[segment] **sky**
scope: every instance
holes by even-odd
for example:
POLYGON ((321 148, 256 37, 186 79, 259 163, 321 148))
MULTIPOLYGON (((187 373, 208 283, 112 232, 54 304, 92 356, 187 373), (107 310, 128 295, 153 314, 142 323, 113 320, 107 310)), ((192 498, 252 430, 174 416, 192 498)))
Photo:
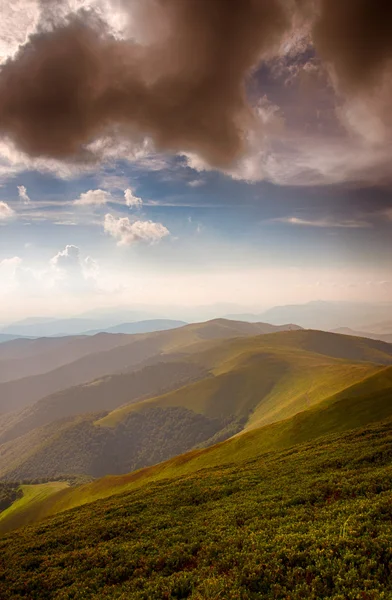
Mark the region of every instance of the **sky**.
POLYGON ((80 313, 100 306, 190 306, 229 303, 255 311, 275 305, 320 300, 392 302, 392 120, 390 106, 392 86, 392 8, 389 2, 369 0, 142 0, 16 0, 0 3, 0 322, 35 315, 55 316, 80 313))

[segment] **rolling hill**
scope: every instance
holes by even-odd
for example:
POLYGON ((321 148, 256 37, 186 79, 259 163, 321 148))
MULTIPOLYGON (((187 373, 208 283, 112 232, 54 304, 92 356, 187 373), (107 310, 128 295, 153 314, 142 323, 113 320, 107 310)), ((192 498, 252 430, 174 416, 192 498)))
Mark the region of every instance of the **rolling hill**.
MULTIPOLYGON (((163 395, 121 407, 99 421, 100 426, 111 426, 120 422, 127 414, 156 406, 162 408, 180 406, 213 418, 232 417, 243 420, 245 428, 257 426, 285 418, 320 401, 335 391, 339 391, 350 385, 379 370, 380 366, 370 363, 357 363, 331 357, 325 357, 313 352, 296 349, 286 345, 288 335, 274 334, 273 335, 234 341, 217 345, 212 349, 196 355, 195 359, 198 363, 209 367, 213 377, 209 377, 163 395)), ((312 333, 306 332, 309 337, 312 333)))
MULTIPOLYGON (((161 360, 161 356, 168 353, 181 352, 199 342, 253 335, 264 332, 265 324, 253 324, 223 320, 215 320, 204 323, 193 324, 171 330, 128 336, 105 334, 80 339, 78 346, 81 352, 87 349, 88 353, 49 372, 0 383, 0 413, 19 410, 47 396, 73 386, 85 383, 117 372, 128 371, 141 367, 146 361, 161 360), (112 344, 112 348, 106 349, 101 347, 97 340, 103 340, 104 344, 112 344)), ((47 348, 55 354, 53 347, 58 347, 60 356, 64 359, 64 349, 72 351, 67 354, 68 358, 74 351, 72 343, 68 348, 67 338, 58 338, 53 340, 36 340, 37 344, 47 348)), ((34 346, 24 343, 25 352, 31 352, 34 346)), ((41 364, 40 358, 35 359, 35 353, 31 357, 32 363, 37 360, 41 364)), ((42 365, 46 361, 42 358, 42 365)))
POLYGON ((112 326, 116 323, 116 319, 110 318, 105 320, 79 317, 74 318, 56 319, 36 319, 31 322, 28 320, 10 324, 2 329, 2 333, 13 334, 25 337, 46 337, 68 335, 78 335, 89 329, 112 326))
POLYGON ((392 334, 392 320, 389 318, 390 319, 379 322, 366 323, 363 327, 366 331, 369 331, 373 333, 380 334, 392 334))
POLYGON ((392 347, 380 342, 311 331, 291 331, 192 345, 189 353, 165 363, 161 361, 128 374, 110 376, 48 397, 16 415, 5 416, 0 424, 0 474, 5 479, 52 478, 69 474, 84 474, 96 477, 112 473, 122 473, 157 462, 199 446, 208 446, 239 433, 288 418, 312 406, 317 406, 332 395, 342 391, 370 376, 384 371, 383 364, 392 364, 392 347), (178 422, 187 434, 178 441, 178 422), (156 396, 156 386, 173 390, 156 396), (378 364, 371 363, 370 359, 379 360, 378 364), (345 358, 356 357, 356 362, 345 358))
MULTIPOLYGON (((377 320, 382 321, 390 320, 392 312, 392 304, 387 302, 383 303, 370 303, 339 301, 312 301, 305 304, 298 304, 278 306, 273 307, 259 314, 237 314, 231 313, 227 318, 251 321, 264 321, 274 324, 290 322, 296 323, 306 328, 332 330, 341 327, 348 327, 360 330, 371 330, 368 326, 364 327, 364 324, 373 323, 377 320)), ((385 330, 380 333, 387 333, 385 330)))
MULTIPOLYGON (((247 461, 253 462, 269 456, 271 452, 282 451, 292 448, 299 444, 312 443, 323 436, 332 434, 339 435, 356 428, 366 427, 384 420, 388 421, 388 429, 392 436, 392 367, 387 367, 375 375, 327 399, 318 405, 291 418, 244 433, 209 448, 194 451, 175 457, 168 461, 126 475, 106 477, 76 488, 70 488, 52 496, 40 505, 38 514, 36 508, 22 511, 21 516, 23 523, 33 522, 44 517, 100 499, 155 483, 196 475, 204 469, 220 469, 236 465, 237 474, 243 471, 241 466, 247 461)), ((0 525, 0 531, 5 531, 19 525, 15 515, 10 522, 4 518, 0 525)), ((347 439, 355 438, 355 434, 348 434, 347 439)), ((378 442, 375 438, 373 451, 378 442)), ((314 449, 320 448, 315 442, 314 449)), ((284 456, 291 456, 291 451, 284 456)), ((346 458, 340 455, 340 460, 346 458)))
POLYGON ((2 344, 6 342, 12 341, 12 340, 20 338, 22 336, 19 336, 11 334, 4 334, 0 333, 0 344, 2 344))
POLYGON ((129 343, 129 337, 122 335, 98 334, 92 337, 84 336, 75 336, 55 338, 19 339, 3 344, 0 349, 0 383, 16 380, 46 373, 77 360, 90 354, 109 350, 129 343))
MULTIPOLYGON (((198 600, 209 598, 270 598, 299 600, 303 598, 388 598, 392 592, 389 564, 392 560, 391 544, 390 466, 392 438, 392 423, 385 424, 327 437, 284 451, 258 455, 246 460, 233 454, 230 463, 147 485, 55 516, 33 527, 25 527, 0 539, 0 597, 5 600, 23 598, 81 598, 191 598, 198 600)), ((79 491, 65 489, 47 497, 46 503, 79 491)), ((6 519, 11 529, 19 523, 15 512, 6 519)), ((100 480, 102 490, 111 481, 100 480)))
POLYGON ((15 438, 43 425, 63 418, 86 413, 113 410, 123 404, 180 387, 195 380, 208 377, 209 373, 205 368, 186 360, 180 361, 163 361, 130 373, 105 376, 97 380, 61 391, 40 400, 17 413, 12 413, 0 423, 0 444, 15 438))
POLYGON ((331 332, 340 334, 352 336, 361 337, 383 341, 387 343, 392 343, 392 333, 377 333, 365 331, 358 331, 348 328, 339 328, 331 332))
POLYGON ((117 325, 105 328, 84 332, 85 335, 94 335, 101 332, 112 333, 132 334, 143 333, 148 333, 167 330, 187 325, 188 324, 184 321, 165 319, 152 319, 144 321, 121 323, 117 325))

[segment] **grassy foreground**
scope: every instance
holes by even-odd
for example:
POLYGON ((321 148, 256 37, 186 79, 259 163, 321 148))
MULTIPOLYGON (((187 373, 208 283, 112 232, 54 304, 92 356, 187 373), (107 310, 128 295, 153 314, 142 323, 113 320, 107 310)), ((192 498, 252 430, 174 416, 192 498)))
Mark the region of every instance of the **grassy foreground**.
POLYGON ((373 600, 392 598, 392 465, 392 422, 387 422, 341 435, 334 435, 287 450, 208 469, 172 480, 162 481, 63 513, 36 526, 22 529, 0 539, 0 595, 2 599, 95 599, 108 598, 144 600, 177 598, 204 599, 296 599, 373 600))
POLYGON ((69 484, 63 481, 55 481, 42 484, 26 485, 21 485, 19 489, 22 493, 22 496, 13 502, 7 509, 0 513, 0 528, 5 525, 5 530, 11 529, 22 526, 26 523, 30 522, 33 514, 35 514, 37 520, 39 520, 42 503, 53 494, 67 488, 69 484))

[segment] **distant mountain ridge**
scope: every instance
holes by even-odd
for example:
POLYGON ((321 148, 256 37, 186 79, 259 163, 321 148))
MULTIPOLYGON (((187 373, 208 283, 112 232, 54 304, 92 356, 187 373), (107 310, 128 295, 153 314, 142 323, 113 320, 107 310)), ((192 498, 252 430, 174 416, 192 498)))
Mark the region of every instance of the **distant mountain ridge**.
POLYGON ((172 329, 184 326, 188 324, 187 322, 179 320, 163 319, 152 319, 137 322, 123 323, 110 327, 93 330, 85 331, 83 335, 94 335, 101 332, 110 333, 132 334, 147 333, 172 329))
POLYGON ((12 334, 0 333, 0 344, 3 343, 17 339, 21 338, 23 336, 20 336, 12 334))
POLYGON ((386 334, 377 333, 366 331, 356 331, 350 328, 339 328, 332 331, 334 333, 345 335, 360 337, 377 340, 383 341, 387 343, 392 343, 392 333, 386 334))
POLYGON ((304 328, 330 330, 345 327, 358 331, 368 331, 374 333, 387 334, 392 333, 392 303, 375 303, 339 301, 323 301, 319 300, 306 303, 277 306, 252 312, 235 305, 223 304, 190 308, 168 307, 161 307, 158 314, 156 307, 151 307, 147 310, 140 308, 129 309, 122 307, 91 310, 80 315, 67 318, 29 318, 0 327, 0 333, 18 335, 24 337, 35 337, 67 335, 75 335, 108 330, 124 324, 155 320, 160 321, 181 321, 190 323, 222 318, 252 322, 264 322, 278 326, 284 323, 294 323, 304 328))
MULTIPOLYGON (((261 323, 252 324, 221 319, 216 319, 208 322, 192 324, 168 330, 142 334, 127 335, 119 334, 104 334, 74 338, 53 338, 23 341, 17 340, 9 343, 15 355, 23 358, 21 373, 39 367, 38 373, 11 380, 4 381, 11 368, 17 373, 19 362, 0 361, 0 382, 3 362, 3 381, 0 385, 0 413, 18 410, 44 397, 70 387, 85 383, 97 378, 123 371, 130 371, 140 367, 148 360, 161 360, 161 355, 181 351, 188 346, 203 341, 255 335, 270 332, 272 326, 261 323), (38 355, 27 358, 25 352, 29 352, 36 344, 43 347, 38 355), (45 370, 45 360, 49 361, 51 366, 56 360, 60 366, 45 370), (44 352, 45 345, 48 349, 46 356, 44 352), (18 355, 16 348, 22 353, 18 355), (75 359, 79 351, 79 357, 75 359)), ((0 349, 0 357, 5 357, 7 350, 7 344, 1 344, 0 349)))
MULTIPOLYGON (((153 358, 153 363, 120 374, 108 376, 45 398, 16 414, 3 415, 0 419, 0 473, 3 478, 14 479, 57 476, 68 474, 99 476, 145 466, 190 449, 195 445, 210 445, 229 438, 245 429, 250 431, 271 423, 277 423, 311 407, 315 408, 330 397, 385 371, 385 366, 392 365, 392 346, 382 342, 322 332, 299 330, 233 338, 233 330, 248 331, 252 325, 218 321, 182 328, 187 336, 188 345, 173 345, 173 339, 166 339, 172 350, 153 358), (230 332, 231 338, 218 340, 210 337, 216 330, 230 332), (177 441, 178 423, 189 433, 177 441), (199 341, 189 342, 193 327, 199 341)), ((386 387, 387 378, 368 385, 366 389, 386 387)), ((180 335, 181 330, 173 330, 172 334, 180 335)))
POLYGON ((384 335, 388 334, 392 334, 392 320, 385 320, 385 321, 374 323, 366 323, 364 327, 362 328, 372 333, 376 334, 380 334, 384 335))
POLYGON ((305 328, 313 329, 332 330, 343 327, 347 327, 358 330, 369 329, 363 325, 369 323, 376 323, 376 321, 390 320, 392 313, 392 303, 374 303, 342 302, 312 301, 305 304, 297 304, 276 306, 258 314, 251 314, 247 313, 227 315, 227 318, 244 320, 252 322, 257 321, 264 321, 277 325, 281 323, 293 322, 305 328))
POLYGON ((95 336, 68 336, 57 338, 39 338, 35 339, 19 338, 0 345, 0 383, 14 381, 47 373, 68 363, 72 362, 92 353, 108 350, 129 343, 129 337, 125 335, 99 334, 95 336))

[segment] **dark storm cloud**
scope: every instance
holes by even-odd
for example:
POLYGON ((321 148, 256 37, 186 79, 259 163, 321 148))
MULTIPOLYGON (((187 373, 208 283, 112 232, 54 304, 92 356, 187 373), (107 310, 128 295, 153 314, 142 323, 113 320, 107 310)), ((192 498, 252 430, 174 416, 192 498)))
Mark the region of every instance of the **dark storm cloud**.
POLYGON ((116 126, 132 138, 138 135, 151 136, 157 148, 163 150, 196 152, 214 167, 227 166, 244 151, 244 133, 250 124, 251 114, 244 92, 244 80, 251 67, 276 46, 290 25, 290 17, 278 0, 146 0, 148 10, 138 13, 140 30, 147 31, 156 11, 168 27, 168 36, 147 45, 139 45, 132 41, 115 39, 104 24, 91 12, 80 12, 56 23, 57 4, 49 1, 43 3, 46 16, 39 31, 0 70, 0 134, 13 140, 19 148, 32 156, 45 156, 60 159, 83 158, 83 147, 116 126))
POLYGON ((380 78, 389 66, 392 58, 392 2, 388 0, 320 0, 320 14, 313 31, 313 37, 317 50, 324 59, 332 64, 344 89, 354 92, 365 90, 380 82, 380 78))

